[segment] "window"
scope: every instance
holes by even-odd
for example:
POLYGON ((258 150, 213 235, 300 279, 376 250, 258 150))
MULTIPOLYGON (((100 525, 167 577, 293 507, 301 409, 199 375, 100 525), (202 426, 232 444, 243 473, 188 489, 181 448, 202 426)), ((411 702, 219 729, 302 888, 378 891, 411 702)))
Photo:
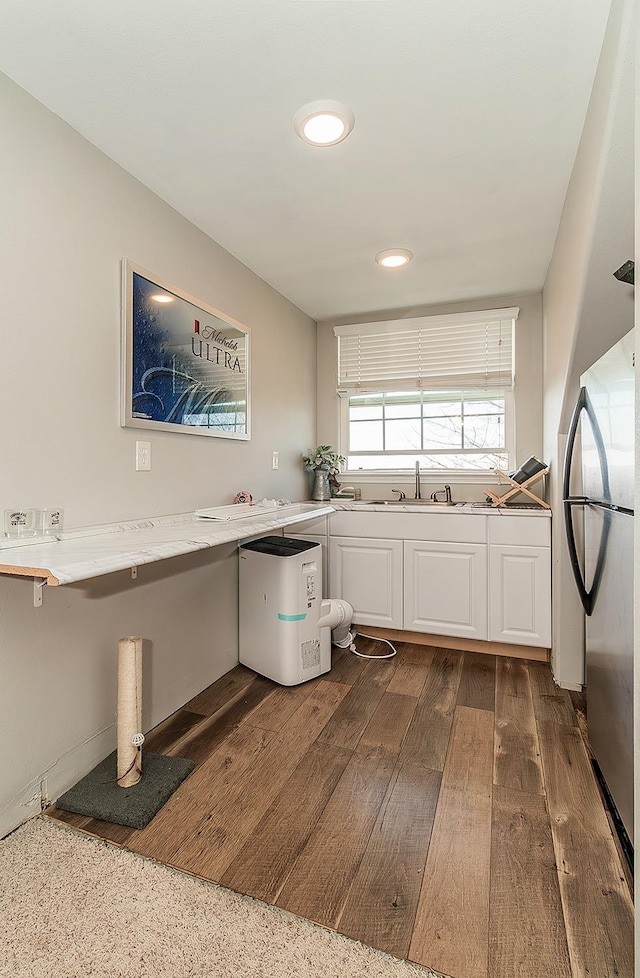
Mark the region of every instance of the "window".
POLYGON ((508 469, 513 407, 513 337, 517 308, 475 313, 338 327, 334 331, 338 338, 338 370, 342 420, 340 445, 349 470, 412 470, 418 460, 423 469, 485 472, 494 468, 508 469))
POLYGON ((436 394, 390 392, 377 395, 355 395, 348 399, 348 440, 347 469, 392 469, 413 468, 417 460, 423 468, 440 469, 478 469, 505 468, 508 464, 505 433, 505 396, 478 395, 446 392, 436 394))

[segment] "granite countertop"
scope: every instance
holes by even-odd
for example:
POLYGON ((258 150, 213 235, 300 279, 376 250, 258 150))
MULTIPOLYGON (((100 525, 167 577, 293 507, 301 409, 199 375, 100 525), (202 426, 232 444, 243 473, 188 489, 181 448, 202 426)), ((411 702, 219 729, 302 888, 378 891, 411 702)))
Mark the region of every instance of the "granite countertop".
POLYGON ((306 502, 272 507, 274 511, 227 522, 199 518, 191 513, 89 527, 59 533, 55 538, 5 539, 0 542, 0 573, 44 579, 47 585, 63 585, 146 564, 188 553, 265 534, 275 529, 303 522, 331 513, 332 505, 306 502))

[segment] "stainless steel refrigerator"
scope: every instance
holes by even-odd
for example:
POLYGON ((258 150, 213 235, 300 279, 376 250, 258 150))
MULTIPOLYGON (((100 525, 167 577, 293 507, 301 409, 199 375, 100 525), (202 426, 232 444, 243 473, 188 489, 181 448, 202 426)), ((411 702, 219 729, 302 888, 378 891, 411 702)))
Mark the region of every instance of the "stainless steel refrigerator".
POLYGON ((633 721, 634 481, 634 422, 635 402, 633 329, 581 376, 581 390, 570 427, 564 471, 563 495, 567 540, 577 585, 585 612, 585 644, 587 723, 589 740, 595 756, 596 771, 603 781, 623 845, 630 848, 633 843, 633 721), (582 482, 581 495, 571 495, 572 465, 581 466, 582 482))

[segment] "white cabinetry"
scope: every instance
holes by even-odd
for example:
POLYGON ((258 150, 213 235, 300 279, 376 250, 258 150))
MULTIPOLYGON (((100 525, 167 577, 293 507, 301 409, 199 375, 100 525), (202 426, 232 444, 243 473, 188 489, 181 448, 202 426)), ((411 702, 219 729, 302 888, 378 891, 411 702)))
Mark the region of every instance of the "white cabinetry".
POLYGON ((551 647, 551 589, 550 526, 548 519, 526 517, 505 520, 495 517, 489 523, 489 640, 542 647, 551 647))
POLYGON ((520 513, 417 513, 356 510, 335 512, 329 519, 330 596, 344 598, 354 606, 354 623, 471 639, 547 648, 551 645, 550 520, 547 516, 531 516, 520 513))
POLYGON ((356 624, 396 628, 402 628, 402 541, 389 539, 332 537, 330 543, 330 565, 331 597, 342 597, 354 607, 354 620, 356 624))
POLYGON ((482 544, 432 543, 404 541, 404 629, 482 640, 487 640, 487 546, 482 544))

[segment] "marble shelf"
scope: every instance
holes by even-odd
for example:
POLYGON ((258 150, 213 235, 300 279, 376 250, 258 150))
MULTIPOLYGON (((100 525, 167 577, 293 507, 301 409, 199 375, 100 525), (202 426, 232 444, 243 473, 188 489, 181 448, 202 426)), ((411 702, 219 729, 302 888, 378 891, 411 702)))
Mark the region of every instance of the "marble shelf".
POLYGON ((231 522, 220 522, 196 517, 191 513, 97 526, 62 532, 53 539, 35 538, 14 541, 7 538, 0 542, 0 573, 38 579, 50 586, 64 585, 118 571, 134 568, 168 558, 262 535, 274 530, 329 514, 334 511, 332 506, 315 503, 297 503, 273 508, 273 515, 264 513, 231 522))

